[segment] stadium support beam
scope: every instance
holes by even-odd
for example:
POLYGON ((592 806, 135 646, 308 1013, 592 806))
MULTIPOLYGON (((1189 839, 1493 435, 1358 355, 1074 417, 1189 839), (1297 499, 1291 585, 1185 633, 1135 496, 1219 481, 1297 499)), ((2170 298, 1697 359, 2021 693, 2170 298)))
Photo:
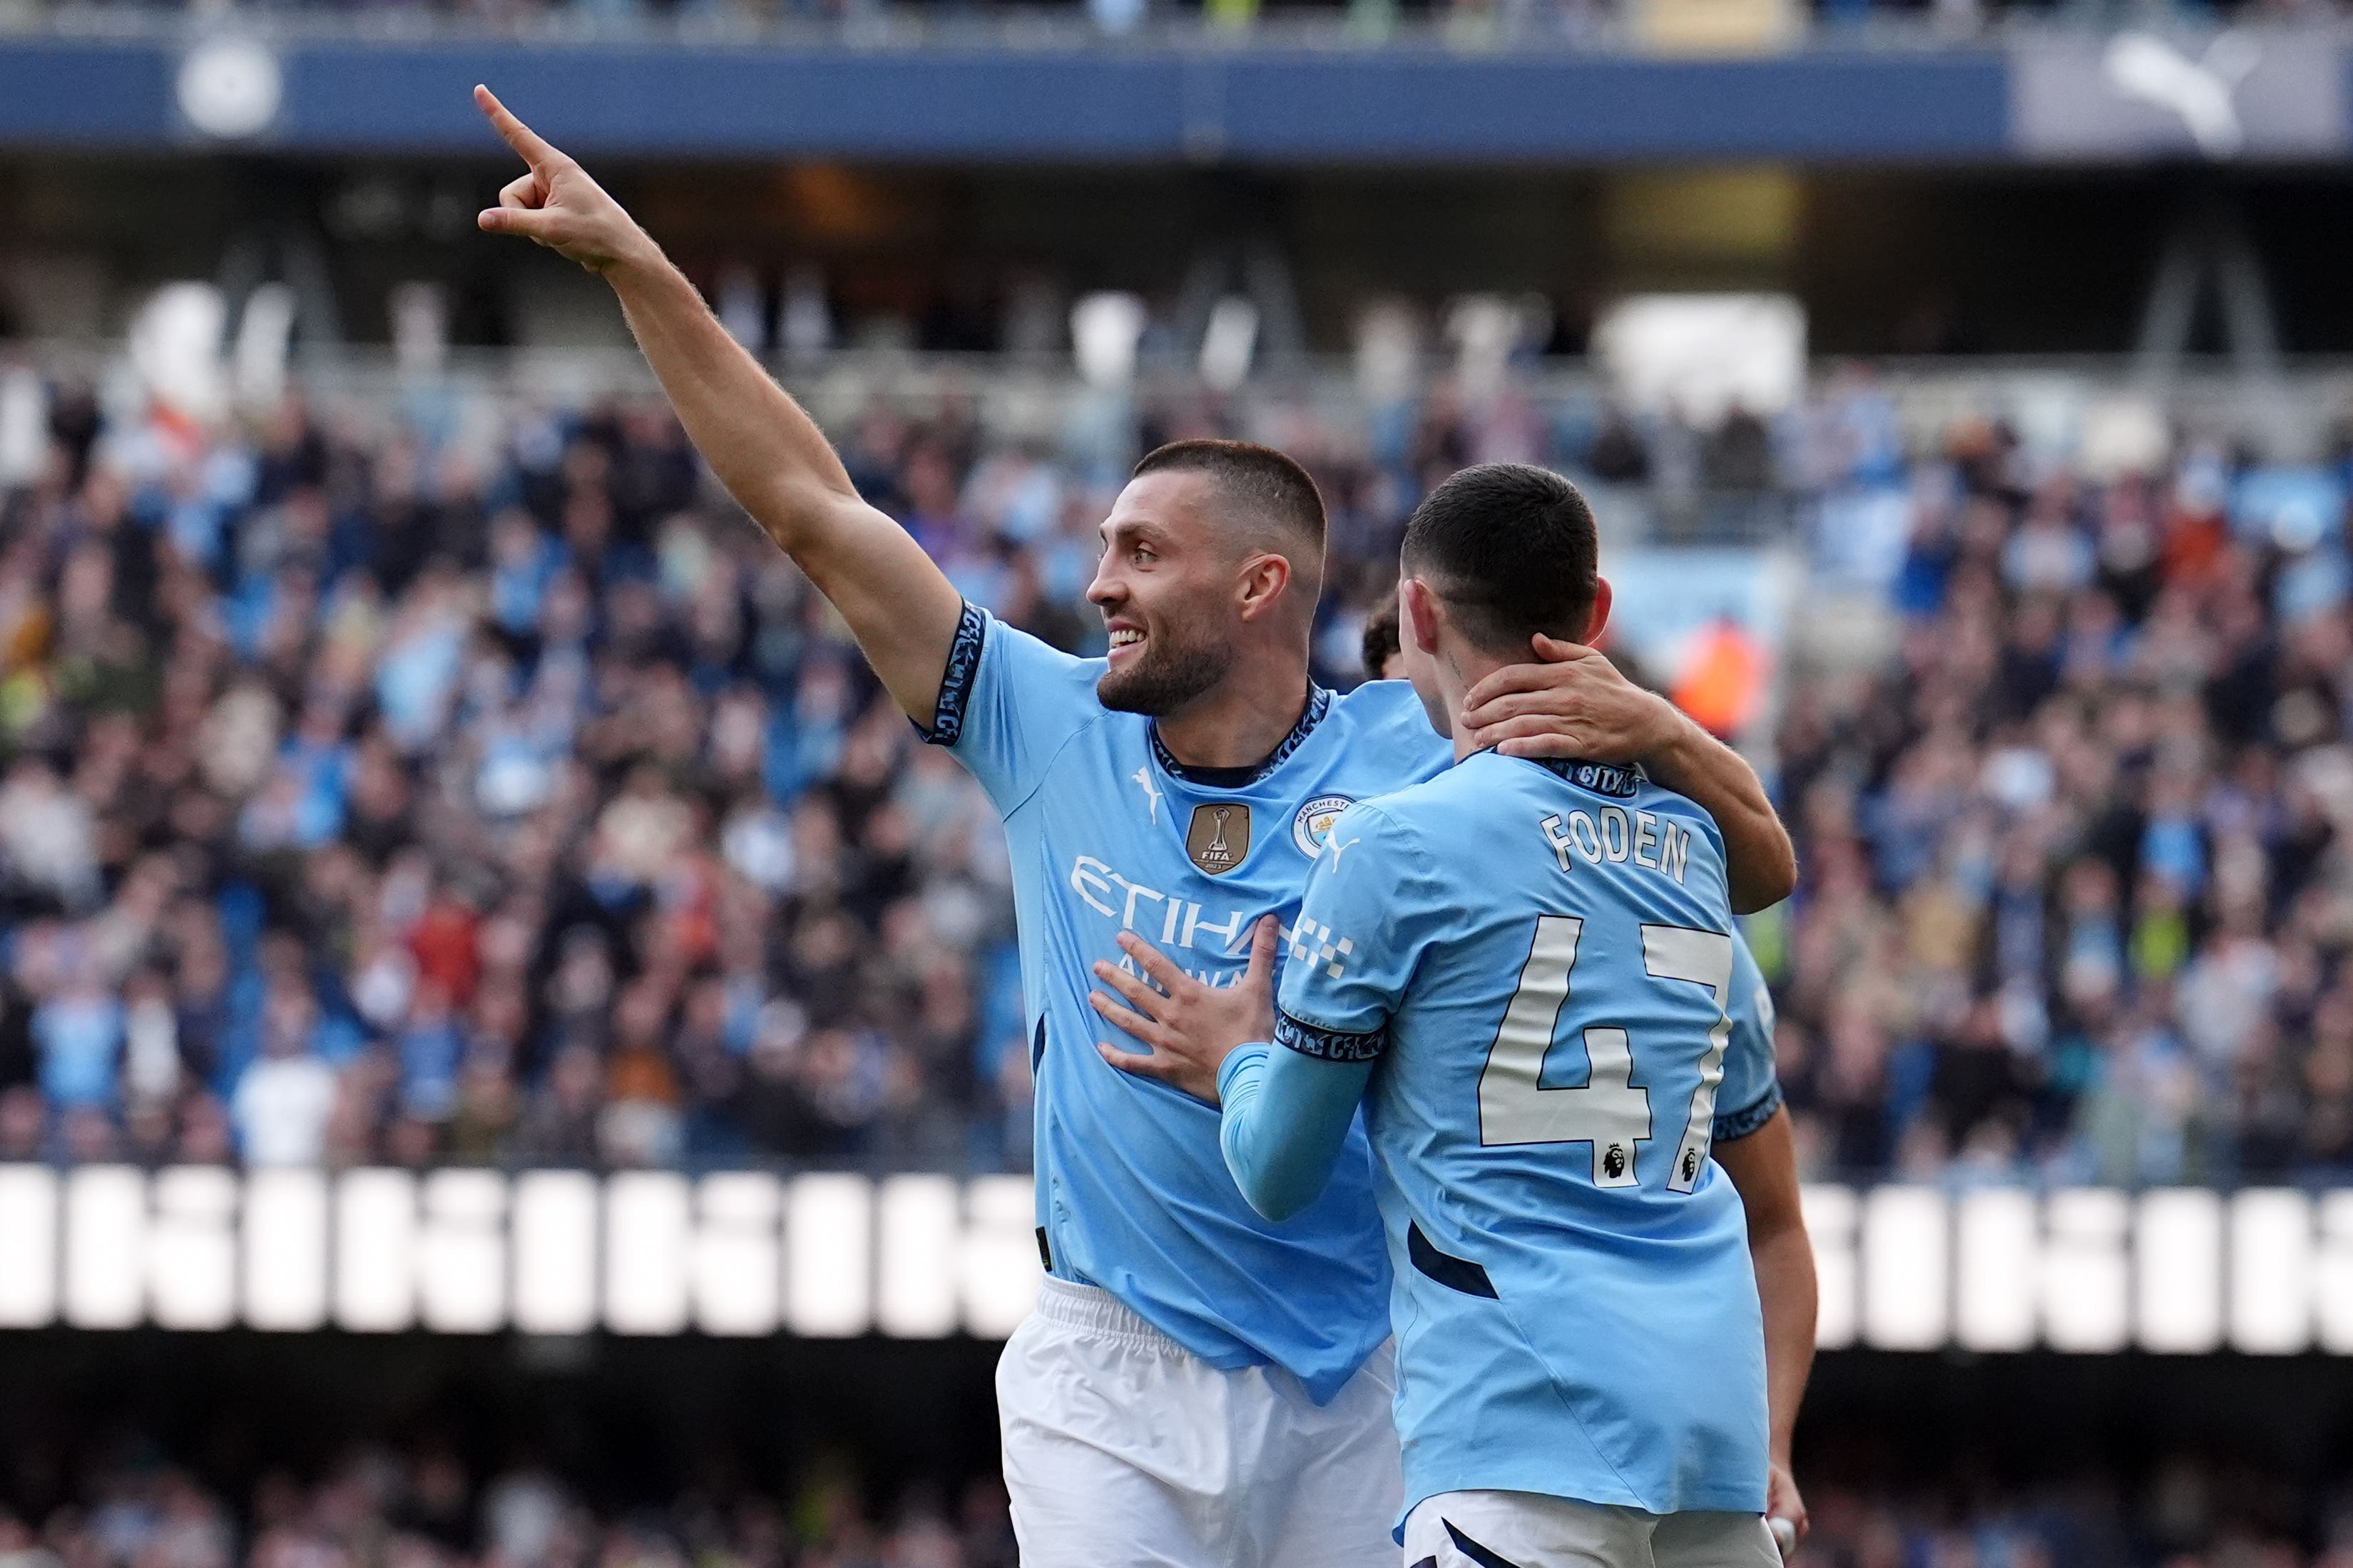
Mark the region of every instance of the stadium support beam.
POLYGON ((2201 305, 2211 295, 2217 308, 2221 336, 2246 398, 2262 411, 2263 426, 2275 433, 2283 454, 2300 457, 2316 448, 2321 432, 2287 391, 2274 305, 2260 258, 2239 205, 2220 188, 2205 186, 2184 199, 2176 213, 2145 301, 2136 346, 2137 377, 2150 396, 2160 398, 2178 377, 2192 342, 2201 305))

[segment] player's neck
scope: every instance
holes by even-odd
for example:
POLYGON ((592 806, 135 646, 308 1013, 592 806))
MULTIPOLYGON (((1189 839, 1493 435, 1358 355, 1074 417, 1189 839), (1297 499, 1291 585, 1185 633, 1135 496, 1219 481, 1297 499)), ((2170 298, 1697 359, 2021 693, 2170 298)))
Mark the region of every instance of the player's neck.
POLYGON ((1235 668, 1217 687, 1178 711, 1161 716, 1155 721, 1162 745, 1181 763, 1199 768, 1240 768, 1260 763, 1280 746, 1300 721, 1310 698, 1310 682, 1303 662, 1282 669, 1235 668))
POLYGON ((1506 667, 1506 661, 1466 646, 1442 646, 1434 662, 1437 683, 1448 714, 1452 717, 1450 728, 1455 759, 1459 763, 1479 749, 1460 720, 1468 692, 1490 673, 1506 667))

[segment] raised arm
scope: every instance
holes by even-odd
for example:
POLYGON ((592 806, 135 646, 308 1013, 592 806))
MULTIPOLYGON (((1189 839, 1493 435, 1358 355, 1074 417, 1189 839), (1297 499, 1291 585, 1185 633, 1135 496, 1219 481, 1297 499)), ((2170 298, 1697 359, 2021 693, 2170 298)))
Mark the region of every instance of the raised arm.
POLYGON ((1657 784, 1686 797, 1711 814, 1725 844, 1729 899, 1735 914, 1748 914, 1785 899, 1796 889, 1797 868, 1792 843, 1755 772, 1742 757, 1664 699, 1629 681, 1605 656, 1589 647, 1538 637, 1534 645, 1542 660, 1508 667, 1485 678, 1467 693, 1462 721, 1476 744, 1520 756, 1575 756, 1612 763, 1641 763, 1657 784))
POLYGON ((960 595, 904 529, 861 500, 822 431, 713 317, 698 292, 623 208, 575 162, 532 131, 480 85, 476 103, 528 167, 477 220, 483 230, 525 237, 603 277, 619 300, 627 322, 694 444, 723 485, 838 609, 893 699, 918 722, 930 725, 962 610, 960 595))

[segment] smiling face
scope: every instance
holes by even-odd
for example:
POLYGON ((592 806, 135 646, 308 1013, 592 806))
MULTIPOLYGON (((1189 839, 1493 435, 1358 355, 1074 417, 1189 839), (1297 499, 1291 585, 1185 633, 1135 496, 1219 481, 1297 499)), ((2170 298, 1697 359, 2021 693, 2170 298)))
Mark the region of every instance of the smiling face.
POLYGON ((1176 470, 1149 473, 1126 484, 1101 530, 1105 547, 1087 597, 1103 612, 1110 638, 1109 667, 1098 684, 1098 697, 1107 708, 1161 717, 1175 712, 1215 688, 1233 666, 1242 619, 1241 581, 1256 553, 1249 550, 1218 513, 1217 480, 1202 471, 1176 470))

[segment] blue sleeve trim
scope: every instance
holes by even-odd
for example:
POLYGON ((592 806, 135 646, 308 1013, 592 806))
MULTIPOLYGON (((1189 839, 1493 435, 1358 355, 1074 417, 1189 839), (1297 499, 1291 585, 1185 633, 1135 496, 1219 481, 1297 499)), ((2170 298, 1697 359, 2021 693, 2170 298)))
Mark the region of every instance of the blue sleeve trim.
POLYGON ((1324 1028, 1300 1020, 1279 1010, 1274 1033, 1275 1043, 1307 1057, 1336 1062, 1364 1062, 1375 1060, 1384 1053, 1388 1042, 1387 1026, 1366 1032, 1349 1032, 1324 1028))
POLYGON ((976 679, 988 619, 984 612, 967 601, 963 605, 937 697, 934 722, 928 727, 916 723, 918 732, 927 743, 954 747, 961 738, 966 709, 976 679))
POLYGON ((1778 1078, 1764 1096, 1744 1110, 1716 1117, 1713 1136, 1715 1142, 1736 1142, 1761 1130, 1783 1105, 1785 1097, 1778 1078))

